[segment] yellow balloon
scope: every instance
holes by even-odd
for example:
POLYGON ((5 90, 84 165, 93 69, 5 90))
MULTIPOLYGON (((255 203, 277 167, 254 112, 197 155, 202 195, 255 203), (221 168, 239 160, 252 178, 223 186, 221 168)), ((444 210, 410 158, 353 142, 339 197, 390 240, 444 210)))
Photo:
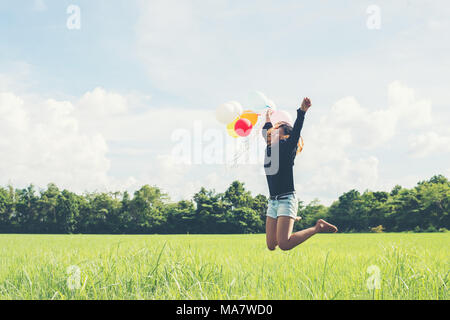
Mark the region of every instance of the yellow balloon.
POLYGON ((251 122, 254 127, 258 120, 258 114, 257 114, 250 110, 247 110, 243 112, 240 118, 242 119, 243 118, 247 119, 251 122))
POLYGON ((227 125, 227 130, 228 134, 232 137, 237 138, 239 137, 235 131, 235 126, 236 122, 241 118, 237 117, 235 120, 227 125))

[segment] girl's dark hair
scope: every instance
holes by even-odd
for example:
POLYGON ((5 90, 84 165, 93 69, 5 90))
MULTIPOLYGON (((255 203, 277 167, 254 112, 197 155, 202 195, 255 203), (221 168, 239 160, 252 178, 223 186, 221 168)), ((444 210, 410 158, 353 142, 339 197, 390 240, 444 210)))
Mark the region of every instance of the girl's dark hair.
MULTIPOLYGON (((278 128, 282 128, 283 130, 283 135, 280 134, 280 139, 285 139, 289 138, 292 133, 293 129, 293 128, 289 123, 282 121, 284 122, 278 122, 274 127, 270 128, 267 132, 267 145, 271 146, 271 131, 278 128)), ((296 147, 296 154, 300 153, 303 149, 303 139, 301 136, 299 141, 296 147)))
POLYGON ((293 130, 292 126, 288 123, 283 121, 284 122, 280 122, 276 123, 274 127, 270 128, 267 132, 267 144, 270 145, 271 145, 271 132, 276 129, 282 128, 283 132, 283 134, 280 134, 280 139, 288 139, 293 130))
POLYGON ((278 128, 282 128, 283 130, 284 136, 290 136, 293 130, 293 127, 288 123, 284 123, 284 122, 278 126, 280 127, 278 128))

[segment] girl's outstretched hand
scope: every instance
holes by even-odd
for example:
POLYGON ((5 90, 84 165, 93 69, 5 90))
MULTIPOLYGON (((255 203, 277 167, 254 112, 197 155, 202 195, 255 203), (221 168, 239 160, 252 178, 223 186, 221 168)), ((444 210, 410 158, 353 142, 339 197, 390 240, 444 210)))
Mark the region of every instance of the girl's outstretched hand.
POLYGON ((270 117, 273 113, 273 111, 274 110, 270 109, 268 111, 267 109, 266 116, 266 122, 271 122, 270 117))
POLYGON ((305 112, 308 111, 308 110, 311 106, 311 102, 309 98, 307 96, 303 101, 300 109, 305 112))

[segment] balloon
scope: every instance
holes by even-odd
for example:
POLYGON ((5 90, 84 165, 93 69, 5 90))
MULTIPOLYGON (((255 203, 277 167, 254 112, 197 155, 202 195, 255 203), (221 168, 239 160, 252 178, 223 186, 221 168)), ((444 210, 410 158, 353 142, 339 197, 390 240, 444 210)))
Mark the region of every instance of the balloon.
POLYGON ((239 116, 243 113, 243 109, 241 104, 239 102, 235 101, 230 101, 232 102, 228 102, 234 106, 234 111, 237 116, 239 116))
POLYGON ((267 107, 273 109, 273 110, 277 110, 277 108, 276 104, 263 93, 258 91, 256 91, 256 92, 262 100, 263 100, 267 107))
POLYGON ((240 118, 236 123, 234 128, 237 135, 242 136, 240 137, 245 137, 249 135, 250 135, 253 126, 250 120, 244 118, 240 118))
POLYGON ((253 111, 247 110, 248 111, 244 111, 240 118, 243 119, 248 119, 251 123, 253 127, 257 122, 258 120, 258 114, 254 113, 253 111))
POLYGON ((235 125, 239 119, 239 117, 237 117, 234 121, 230 122, 227 126, 227 131, 230 136, 234 138, 238 138, 239 137, 235 131, 235 125))
POLYGON ((293 122, 292 117, 288 112, 280 110, 276 110, 278 111, 274 111, 270 117, 272 124, 274 125, 277 123, 282 121, 287 122, 292 125, 293 125, 293 122))
POLYGON ((216 119, 220 122, 224 124, 229 124, 229 123, 234 121, 236 117, 240 116, 242 112, 242 106, 237 102, 233 101, 220 105, 216 110, 216 119))
POLYGON ((259 91, 255 91, 256 95, 252 94, 252 96, 256 97, 257 95, 258 99, 257 98, 258 102, 257 101, 252 99, 253 103, 253 105, 258 105, 258 106, 254 108, 257 114, 260 114, 261 118, 265 120, 267 111, 270 110, 274 111, 278 110, 278 108, 274 101, 270 99, 263 93, 259 91))

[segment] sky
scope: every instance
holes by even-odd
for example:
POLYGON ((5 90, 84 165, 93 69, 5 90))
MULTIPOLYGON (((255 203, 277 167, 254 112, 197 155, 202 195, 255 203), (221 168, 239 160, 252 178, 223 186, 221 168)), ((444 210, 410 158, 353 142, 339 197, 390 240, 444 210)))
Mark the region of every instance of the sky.
MULTIPOLYGON (((293 117, 303 97, 310 97, 313 105, 306 115, 302 135, 305 145, 294 166, 295 185, 299 198, 307 203, 317 198, 326 206, 350 189, 390 191, 397 184, 409 187, 436 174, 450 175, 450 41, 450 4, 444 0, 352 1, 277 1, 111 0, 82 1, 42 0, 0 1, 0 186, 26 187, 31 183, 42 189, 50 182, 77 192, 138 190, 144 184, 161 187, 173 200, 188 199, 202 187, 223 193, 233 180, 241 180, 253 194, 269 194, 259 160, 232 166, 227 158, 247 153, 232 150, 245 145, 244 139, 235 140, 227 135, 225 126, 216 120, 215 109, 223 103, 237 100, 245 109, 260 110, 266 105, 257 92, 262 92, 293 117)), ((262 142, 255 127, 248 145, 260 149, 262 142)))

